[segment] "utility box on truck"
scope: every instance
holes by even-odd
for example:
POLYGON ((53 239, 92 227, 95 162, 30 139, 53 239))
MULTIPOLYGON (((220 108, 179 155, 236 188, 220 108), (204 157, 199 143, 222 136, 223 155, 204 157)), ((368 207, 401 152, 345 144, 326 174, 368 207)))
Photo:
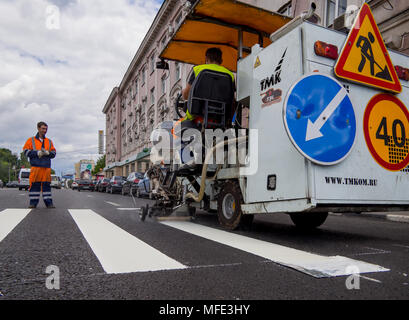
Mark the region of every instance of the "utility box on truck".
MULTIPOLYGON (((342 49, 347 38, 345 34, 304 21, 295 27, 285 26, 289 32, 282 31, 279 38, 272 37, 275 41, 264 50, 257 45, 253 46, 250 55, 238 62, 237 79, 237 100, 249 106, 249 128, 258 129, 257 172, 246 177, 243 193, 244 197, 243 211, 247 213, 290 212, 309 210, 350 210, 354 211, 379 210, 379 206, 389 209, 394 206, 409 206, 409 170, 407 166, 409 157, 409 120, 406 105, 409 101, 409 81, 402 81, 402 92, 398 94, 387 93, 383 90, 337 78, 334 72, 337 55, 326 57, 317 55, 316 46, 320 44, 331 44, 330 49, 342 49), (378 105, 370 111, 373 99, 378 99, 378 105), (377 152, 389 166, 378 162, 377 152), (393 170, 391 165, 400 163, 401 168, 393 170)), ((409 66, 409 57, 390 51, 390 57, 395 65, 409 66)), ((371 63, 369 59, 361 72, 371 74, 371 63)), ((361 58, 351 69, 356 68, 358 74, 361 58)), ((376 64, 374 75, 382 71, 376 64)), ((374 56, 375 62, 386 58, 374 56)))

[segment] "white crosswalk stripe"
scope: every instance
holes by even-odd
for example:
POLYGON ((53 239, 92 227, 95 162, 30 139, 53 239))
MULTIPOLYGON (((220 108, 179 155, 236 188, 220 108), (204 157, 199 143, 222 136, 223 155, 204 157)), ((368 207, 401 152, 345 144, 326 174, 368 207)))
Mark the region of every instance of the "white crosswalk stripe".
POLYGON ((30 213, 31 209, 7 209, 0 212, 0 243, 22 220, 30 213))
MULTIPOLYGON (((187 266, 132 235, 106 219, 91 209, 67 209, 106 273, 111 274, 168 270, 187 269, 187 266)), ((217 229, 186 221, 175 221, 160 221, 161 225, 199 237, 261 257, 278 264, 286 266, 317 278, 343 276, 354 274, 359 270, 359 274, 390 271, 384 267, 341 256, 324 256, 288 247, 217 229)), ((0 243, 30 213, 31 209, 7 209, 0 212, 0 243)), ((133 211, 137 208, 115 208, 119 211, 133 211)), ((189 268, 197 268, 198 266, 191 262, 189 268)), ((209 267, 213 262, 209 261, 209 267)))
POLYGON ((110 222, 93 211, 88 209, 68 209, 71 215, 100 262, 105 272, 110 273, 122 273, 179 269, 184 269, 186 266, 169 257, 110 222))
POLYGON ((340 256, 330 256, 330 257, 314 254, 264 241, 200 225, 189 222, 177 221, 167 221, 161 223, 170 227, 210 240, 259 256, 305 273, 318 278, 350 275, 356 273, 358 269, 360 273, 383 272, 390 270, 380 266, 340 256))

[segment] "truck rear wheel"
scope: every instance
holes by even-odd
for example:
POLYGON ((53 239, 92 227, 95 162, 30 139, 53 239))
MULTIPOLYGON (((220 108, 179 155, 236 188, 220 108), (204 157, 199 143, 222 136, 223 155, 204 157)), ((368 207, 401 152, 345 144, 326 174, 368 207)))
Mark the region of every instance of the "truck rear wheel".
POLYGON ((230 230, 234 230, 243 225, 249 226, 251 224, 254 217, 253 215, 243 215, 241 208, 241 204, 243 203, 243 199, 241 191, 239 186, 237 182, 231 181, 227 181, 224 185, 218 197, 218 219, 220 224, 225 228, 230 230))
POLYGON ((290 213, 290 215, 291 219, 296 226, 298 228, 306 230, 310 229, 314 229, 322 225, 326 220, 328 216, 328 212, 319 212, 315 213, 311 212, 308 212, 304 213, 290 213))

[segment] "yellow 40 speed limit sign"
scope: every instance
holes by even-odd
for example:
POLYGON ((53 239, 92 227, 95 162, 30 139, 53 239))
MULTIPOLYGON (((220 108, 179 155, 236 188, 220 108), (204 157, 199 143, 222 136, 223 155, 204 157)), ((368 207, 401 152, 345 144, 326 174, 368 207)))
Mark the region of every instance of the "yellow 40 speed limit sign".
POLYGON ((391 171, 398 171, 404 169, 409 163, 409 112, 401 100, 389 94, 378 94, 370 100, 364 114, 364 133, 366 142, 370 152, 378 164, 384 168, 391 171))

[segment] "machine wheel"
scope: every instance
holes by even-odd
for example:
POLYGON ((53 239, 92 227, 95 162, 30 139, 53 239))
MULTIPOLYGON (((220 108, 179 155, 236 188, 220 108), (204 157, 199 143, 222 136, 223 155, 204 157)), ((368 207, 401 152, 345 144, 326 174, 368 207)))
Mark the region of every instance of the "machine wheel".
POLYGON ((196 207, 190 206, 189 205, 188 210, 189 216, 194 217, 195 217, 196 211, 196 207))
POLYGON ((291 219, 296 226, 298 228, 306 230, 316 228, 320 226, 324 223, 328 216, 328 212, 318 212, 316 213, 310 212, 306 213, 290 213, 290 215, 291 219))
POLYGON ((218 219, 220 224, 225 228, 231 230, 237 229, 241 225, 252 223, 253 215, 243 215, 241 208, 241 204, 243 203, 243 199, 239 184, 233 181, 227 181, 224 185, 218 197, 218 219))
POLYGON ((144 205, 141 209, 140 216, 141 221, 144 222, 149 211, 149 207, 147 204, 145 207, 144 205))

